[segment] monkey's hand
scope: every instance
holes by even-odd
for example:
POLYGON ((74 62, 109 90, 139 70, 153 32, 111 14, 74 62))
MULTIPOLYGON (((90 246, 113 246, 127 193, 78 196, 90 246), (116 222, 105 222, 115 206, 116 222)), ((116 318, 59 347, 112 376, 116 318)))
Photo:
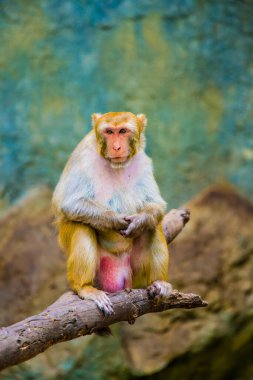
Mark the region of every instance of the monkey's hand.
POLYGON ((170 283, 163 281, 162 281, 156 280, 158 281, 154 281, 147 289, 149 296, 154 299, 154 301, 158 303, 162 301, 166 301, 166 300, 171 293, 172 291, 172 286, 170 283))
POLYGON ((108 297, 104 291, 100 290, 97 289, 91 286, 85 286, 80 291, 79 289, 78 294, 81 299, 85 299, 94 301, 98 308, 102 311, 105 316, 108 316, 114 314, 114 312, 112 304, 109 297, 108 297))
POLYGON ((125 237, 134 238, 139 236, 144 230, 147 226, 147 214, 143 212, 140 213, 125 217, 125 219, 129 224, 127 228, 120 231, 120 234, 125 237))
POLYGON ((112 229, 117 231, 122 230, 126 230, 128 228, 130 221, 127 220, 127 216, 122 214, 115 214, 112 219, 112 229))

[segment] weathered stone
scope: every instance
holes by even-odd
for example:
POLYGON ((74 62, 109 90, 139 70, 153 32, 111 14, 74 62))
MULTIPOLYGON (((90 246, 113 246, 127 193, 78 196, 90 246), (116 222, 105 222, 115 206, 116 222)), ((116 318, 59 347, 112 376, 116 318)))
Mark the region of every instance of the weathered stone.
MULTIPOLYGON (((47 187, 40 187, 30 192, 0 218, 0 311, 0 326, 6 326, 40 312, 59 297, 62 293, 68 289, 66 278, 65 257, 58 247, 55 230, 52 224, 53 220, 50 207, 52 193, 47 187)), ((67 362, 69 367, 82 355, 82 351, 89 341, 91 337, 85 337, 53 347, 24 365, 15 367, 3 372, 3 379, 11 379, 18 376, 24 379, 29 372, 33 376, 40 374, 46 378, 66 373, 67 362)))
MULTIPOLYGON (((190 361, 196 362, 196 355, 200 355, 212 358, 209 369, 210 379, 216 379, 234 378, 228 376, 230 370, 227 364, 219 359, 221 352, 216 348, 223 344, 226 360, 231 361, 230 366, 241 373, 249 367, 240 369, 242 352, 246 359, 250 357, 253 344, 253 334, 251 316, 253 312, 253 299, 252 295, 253 281, 253 257, 252 253, 253 235, 253 205, 237 193, 228 185, 211 187, 187 204, 191 211, 191 220, 183 232, 171 246, 170 275, 170 280, 175 288, 186 291, 193 291, 198 293, 208 301, 209 307, 205 310, 168 312, 161 314, 144 316, 133 326, 123 325, 123 341, 129 365, 133 372, 140 374, 150 374, 156 372, 169 365, 166 370, 166 378, 180 378, 185 379, 191 377, 186 365, 184 377, 176 377, 176 373, 177 364, 180 372, 182 365, 176 359, 182 360, 186 354, 190 361)), ((205 373, 199 369, 200 376, 195 375, 194 379, 202 379, 205 373)), ((192 376, 198 368, 192 367, 192 376)))
POLYGON ((65 259, 64 255, 57 246, 56 233, 52 225, 53 219, 50 210, 51 191, 45 187, 40 187, 32 191, 25 198, 20 201, 1 217, 0 222, 0 235, 2 236, 0 250, 0 300, 1 304, 0 325, 8 325, 18 321, 28 316, 28 311, 33 314, 38 312, 56 299, 67 287, 66 279, 64 278, 65 268, 65 259))

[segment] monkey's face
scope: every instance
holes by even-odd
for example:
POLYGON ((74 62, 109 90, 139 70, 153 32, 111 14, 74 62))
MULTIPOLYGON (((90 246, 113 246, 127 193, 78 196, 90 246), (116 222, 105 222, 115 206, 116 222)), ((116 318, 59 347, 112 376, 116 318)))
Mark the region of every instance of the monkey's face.
POLYGON ((139 151, 141 145, 144 126, 144 117, 146 119, 144 115, 135 115, 129 112, 122 112, 112 113, 113 112, 102 115, 98 114, 93 115, 93 121, 97 139, 98 151, 102 156, 110 162, 113 168, 119 168, 127 165, 132 157, 139 151))

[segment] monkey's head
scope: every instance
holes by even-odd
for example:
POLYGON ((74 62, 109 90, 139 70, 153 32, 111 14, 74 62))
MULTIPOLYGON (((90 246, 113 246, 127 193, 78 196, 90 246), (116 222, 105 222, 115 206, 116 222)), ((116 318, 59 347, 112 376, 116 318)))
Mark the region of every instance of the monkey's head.
POLYGON ((147 123, 146 115, 142 114, 136 115, 130 112, 111 112, 104 114, 92 114, 92 124, 95 132, 97 143, 97 148, 100 155, 110 162, 111 166, 114 168, 120 168, 126 166, 134 155, 143 149, 145 143, 144 130, 147 123))

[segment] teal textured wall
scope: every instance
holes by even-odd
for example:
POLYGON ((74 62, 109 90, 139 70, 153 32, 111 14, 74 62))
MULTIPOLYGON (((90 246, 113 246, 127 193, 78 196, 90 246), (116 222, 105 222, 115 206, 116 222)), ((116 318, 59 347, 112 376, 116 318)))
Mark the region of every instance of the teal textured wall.
POLYGON ((90 113, 126 110, 146 113, 148 117, 148 153, 153 157, 157 178, 164 196, 171 207, 177 206, 208 185, 225 179, 231 182, 253 200, 253 112, 252 108, 253 92, 253 1, 156 0, 107 0, 103 1, 81 0, 77 1, 63 0, 0 0, 0 31, 1 35, 0 52, 0 193, 2 198, 12 201, 27 189, 39 183, 47 183, 54 186, 68 156, 78 142, 90 128, 90 113))

